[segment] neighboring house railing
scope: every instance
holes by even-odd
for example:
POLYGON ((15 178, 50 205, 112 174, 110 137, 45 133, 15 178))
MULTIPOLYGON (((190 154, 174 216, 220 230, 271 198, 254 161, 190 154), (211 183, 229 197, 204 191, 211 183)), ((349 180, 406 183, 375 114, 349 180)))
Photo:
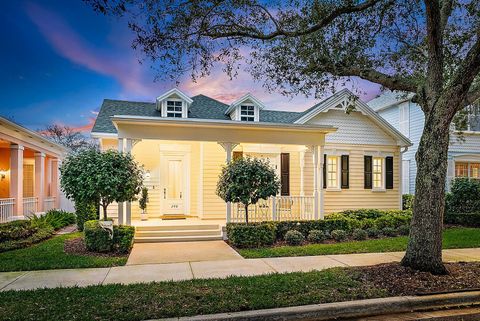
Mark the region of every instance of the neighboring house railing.
POLYGON ((44 212, 48 212, 50 210, 55 209, 55 204, 56 198, 54 197, 48 197, 44 199, 44 212))
MULTIPOLYGON (((314 219, 314 196, 275 196, 265 200, 261 200, 254 205, 250 205, 248 210, 249 222, 274 221, 301 220, 310 220, 314 219)), ((236 203, 238 204, 233 204, 232 222, 245 222, 245 210, 243 204, 236 203)))
POLYGON ((37 197, 25 197, 27 198, 23 198, 23 215, 26 217, 34 216, 37 211, 38 200, 37 197))
POLYGON ((0 200, 0 223, 4 223, 9 221, 11 217, 15 216, 14 215, 14 211, 15 199, 13 198, 3 198, 1 199, 0 200))

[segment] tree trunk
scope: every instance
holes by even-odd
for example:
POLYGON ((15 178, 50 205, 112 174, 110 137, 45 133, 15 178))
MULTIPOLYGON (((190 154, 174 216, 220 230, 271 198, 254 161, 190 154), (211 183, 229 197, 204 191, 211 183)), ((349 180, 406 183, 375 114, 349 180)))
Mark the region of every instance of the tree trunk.
POLYGON ((107 219, 107 210, 108 204, 102 204, 103 212, 103 220, 106 221, 107 219))
POLYGON ((248 224, 248 204, 246 204, 245 206, 244 204, 245 210, 246 220, 246 224, 248 224))
POLYGON ((425 115, 426 120, 424 129, 416 156, 417 168, 416 184, 413 215, 407 250, 401 264, 421 271, 430 272, 434 274, 444 274, 448 273, 442 261, 442 238, 443 220, 445 205, 445 188, 447 168, 447 158, 449 142, 449 123, 441 113, 442 108, 438 108, 425 115))

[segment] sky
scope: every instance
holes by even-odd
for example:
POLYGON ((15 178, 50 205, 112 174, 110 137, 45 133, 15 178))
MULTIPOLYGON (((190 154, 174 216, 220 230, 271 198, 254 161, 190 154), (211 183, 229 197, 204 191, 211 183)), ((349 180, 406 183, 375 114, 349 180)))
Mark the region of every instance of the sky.
MULTIPOLYGON (((155 75, 150 65, 140 64, 141 54, 130 47, 134 36, 123 19, 107 17, 97 14, 81 0, 17 0, 4 2, 0 14, 0 42, 2 46, 0 53, 0 115, 36 131, 54 123, 70 126, 88 134, 104 98, 153 102, 155 98, 176 85, 174 81, 154 81, 155 75)), ((227 103, 249 92, 264 102, 269 109, 301 111, 313 105, 316 100, 302 96, 292 98, 266 92, 260 83, 254 82, 249 74, 242 72, 232 81, 216 67, 209 77, 200 79, 194 82, 186 75, 180 79, 179 88, 189 95, 203 94, 227 103)), ((367 101, 379 94, 379 86, 357 79, 351 85, 363 92, 362 99, 367 101)))

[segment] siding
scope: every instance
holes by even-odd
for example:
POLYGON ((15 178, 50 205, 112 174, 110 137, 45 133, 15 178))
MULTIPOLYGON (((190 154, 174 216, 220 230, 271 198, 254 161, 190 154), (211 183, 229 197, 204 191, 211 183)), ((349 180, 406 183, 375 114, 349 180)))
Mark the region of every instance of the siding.
POLYGON ((346 115, 344 111, 334 110, 330 110, 324 113, 321 113, 306 123, 308 124, 329 125, 339 128, 336 132, 326 135, 326 143, 354 144, 385 145, 396 145, 395 140, 368 118, 359 112, 353 112, 346 115))

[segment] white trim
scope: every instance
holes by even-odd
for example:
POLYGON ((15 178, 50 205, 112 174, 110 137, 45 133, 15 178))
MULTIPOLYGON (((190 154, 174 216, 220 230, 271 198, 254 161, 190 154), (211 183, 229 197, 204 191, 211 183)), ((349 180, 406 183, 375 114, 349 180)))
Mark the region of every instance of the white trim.
POLYGON ((326 181, 326 186, 325 190, 327 191, 331 191, 338 192, 342 190, 341 187, 341 155, 346 155, 344 154, 330 154, 326 151, 323 153, 327 155, 326 172, 327 176, 326 181), (336 158, 337 166, 336 172, 337 176, 336 181, 336 186, 330 187, 328 185, 328 162, 329 158, 336 158))
POLYGON ((160 102, 166 99, 174 94, 178 95, 180 97, 184 100, 189 104, 193 103, 193 100, 187 95, 177 88, 172 88, 172 89, 157 97, 155 101, 160 102))
POLYGON ((386 162, 385 157, 376 155, 378 156, 372 156, 372 191, 375 192, 382 192, 386 191, 386 162), (374 168, 374 163, 375 159, 380 159, 381 161, 381 166, 382 170, 381 175, 381 186, 379 187, 375 187, 375 181, 374 177, 375 173, 374 168))
POLYGON ((261 110, 265 109, 266 107, 262 102, 250 93, 248 93, 243 96, 232 102, 225 112, 225 115, 230 115, 235 108, 244 102, 244 101, 249 100, 253 102, 253 105, 255 105, 261 110))
POLYGON ((199 145, 199 176, 198 189, 197 210, 199 218, 204 216, 204 198, 203 200, 204 192, 204 142, 200 142, 199 145))
POLYGON ((397 140, 397 144, 401 146, 412 146, 411 141, 380 116, 367 105, 347 89, 343 89, 319 104, 309 112, 293 123, 298 124, 304 124, 320 113, 325 112, 334 107, 346 99, 354 99, 356 110, 368 117, 387 133, 397 140))

